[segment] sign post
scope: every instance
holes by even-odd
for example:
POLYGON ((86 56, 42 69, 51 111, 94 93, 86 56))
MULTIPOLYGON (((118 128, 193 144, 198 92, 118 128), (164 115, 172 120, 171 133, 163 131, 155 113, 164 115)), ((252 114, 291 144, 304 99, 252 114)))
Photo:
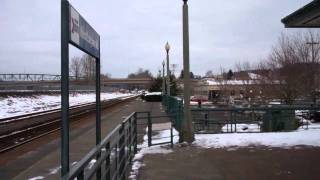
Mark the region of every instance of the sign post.
POLYGON ((68 119, 69 113, 69 43, 68 45, 69 37, 69 4, 67 0, 62 0, 61 3, 61 110, 62 114, 61 133, 61 176, 63 177, 69 170, 69 123, 68 119))
MULTIPOLYGON (((61 77, 61 114, 62 118, 61 129, 61 177, 65 176, 69 171, 69 43, 73 45, 84 52, 88 54, 96 59, 96 144, 99 144, 101 140, 101 118, 100 89, 100 36, 72 6, 71 6, 67 0, 61 0, 61 77)), ((97 175, 97 179, 100 179, 101 175, 101 171, 98 171, 97 175)), ((96 155, 100 157, 100 154, 96 155)))

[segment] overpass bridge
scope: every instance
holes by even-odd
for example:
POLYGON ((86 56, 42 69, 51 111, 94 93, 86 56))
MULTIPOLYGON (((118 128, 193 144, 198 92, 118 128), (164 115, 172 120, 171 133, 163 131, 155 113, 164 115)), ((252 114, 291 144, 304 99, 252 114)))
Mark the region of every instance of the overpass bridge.
MULTIPOLYGON (((4 91, 9 90, 39 90, 43 91, 48 90, 60 90, 60 85, 61 75, 47 74, 24 74, 18 73, 16 74, 0 74, 0 90, 4 91)), ((129 90, 138 89, 148 89, 152 82, 152 78, 139 78, 135 79, 121 78, 112 78, 108 79, 101 79, 101 89, 105 91, 109 91, 123 89, 129 90)), ((95 86, 93 80, 89 80, 84 77, 80 77, 70 76, 70 90, 94 90, 95 86)))

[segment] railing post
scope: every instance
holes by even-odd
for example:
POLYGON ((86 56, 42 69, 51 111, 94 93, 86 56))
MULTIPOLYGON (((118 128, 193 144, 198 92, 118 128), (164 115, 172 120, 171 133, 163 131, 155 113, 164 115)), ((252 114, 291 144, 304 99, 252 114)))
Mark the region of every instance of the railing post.
POLYGON ((183 103, 181 99, 179 102, 179 114, 178 127, 180 133, 181 131, 182 122, 183 116, 183 103))
POLYGON ((116 157, 115 162, 115 175, 116 173, 115 178, 116 179, 118 179, 119 175, 119 149, 118 151, 119 147, 119 139, 115 148, 115 159, 116 157))
POLYGON ((230 110, 230 122, 231 130, 231 134, 233 131, 233 112, 234 111, 230 110))
POLYGON ((203 130, 207 129, 207 130, 211 129, 209 127, 209 123, 208 116, 209 112, 207 111, 204 115, 204 125, 203 130))
POLYGON ((107 143, 105 147, 106 151, 107 154, 108 152, 108 154, 106 158, 105 165, 106 174, 106 178, 104 179, 109 180, 110 180, 110 167, 111 169, 110 164, 110 143, 111 142, 107 143))
POLYGON ((120 161, 119 165, 119 169, 120 179, 122 179, 124 175, 124 170, 125 160, 124 162, 125 154, 125 125, 126 124, 122 123, 119 133, 120 134, 119 149, 119 161, 120 161))
POLYGON ((272 130, 272 115, 270 110, 267 110, 267 120, 266 120, 268 123, 267 132, 271 132, 272 130))
POLYGON ((133 156, 132 156, 131 152, 132 154, 132 145, 133 141, 132 130, 132 117, 130 117, 129 120, 129 124, 128 131, 129 131, 127 140, 128 142, 128 152, 129 160, 131 161, 133 156))
POLYGON ((237 111, 235 110, 233 114, 233 119, 235 126, 235 133, 237 133, 237 119, 236 121, 237 117, 237 111))
POLYGON ((138 153, 137 152, 137 137, 138 133, 137 124, 137 113, 135 113, 134 116, 134 154, 138 153))
POLYGON ((84 180, 84 170, 82 170, 77 177, 77 180, 84 180))
POLYGON ((170 135, 171 148, 173 148, 173 132, 172 123, 171 121, 170 135))
POLYGON ((148 123, 148 145, 149 147, 152 146, 152 123, 151 119, 150 112, 147 113, 148 123))

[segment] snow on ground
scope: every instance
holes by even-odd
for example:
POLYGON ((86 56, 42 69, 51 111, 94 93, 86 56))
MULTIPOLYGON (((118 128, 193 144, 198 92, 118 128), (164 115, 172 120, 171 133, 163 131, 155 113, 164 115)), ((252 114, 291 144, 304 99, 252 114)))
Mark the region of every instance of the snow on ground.
POLYGON ((27 179, 30 180, 38 180, 46 178, 42 176, 37 176, 35 177, 27 179))
MULTIPOLYGON (((260 132, 260 126, 257 124, 236 124, 236 132, 260 132)), ((233 132, 235 131, 235 125, 233 124, 227 124, 222 127, 222 132, 231 132, 231 127, 233 132)))
POLYGON ((146 96, 161 96, 162 94, 162 92, 153 92, 149 93, 149 92, 144 95, 146 96))
MULTIPOLYGON (((56 109, 60 108, 61 96, 59 95, 34 95, 36 96, 22 97, 0 97, 0 119, 5 118, 26 114, 31 113, 49 110, 56 109)), ((93 102, 95 102, 95 93, 79 93, 75 94, 70 94, 69 98, 70 106, 73 106, 93 102)), ((101 93, 101 100, 105 100, 129 96, 134 94, 114 93, 101 93)))
MULTIPOLYGON (((243 133, 221 134, 195 134, 195 140, 193 143, 194 146, 202 148, 228 148, 225 150, 235 150, 240 147, 255 146, 263 146, 285 148, 290 148, 296 146, 309 146, 320 147, 320 123, 311 123, 306 130, 306 126, 302 127, 295 131, 291 132, 258 133, 243 133)), ((174 151, 167 146, 156 146, 148 147, 147 138, 145 134, 144 138, 144 142, 138 146, 140 150, 135 156, 133 160, 132 170, 131 170, 129 178, 134 180, 138 178, 138 172, 141 167, 145 166, 142 161, 143 156, 146 154, 168 154, 174 151)), ((154 143, 165 142, 169 141, 170 132, 169 130, 165 130, 153 136, 153 138, 158 138, 157 142, 152 141, 154 143)), ((259 126, 255 124, 243 124, 243 128, 245 126, 254 131, 259 126)), ((176 144, 178 141, 178 132, 174 129, 174 143, 176 144)))
MULTIPOLYGON (((154 146, 148 147, 148 138, 146 134, 143 139, 144 139, 143 143, 137 146, 139 150, 138 153, 134 156, 133 160, 132 169, 130 173, 129 179, 136 180, 137 178, 138 172, 141 167, 145 166, 146 165, 142 163, 142 159, 144 155, 149 154, 167 154, 173 152, 173 150, 167 146, 154 146)), ((159 131, 159 133, 152 136, 154 137, 151 138, 156 139, 152 141, 153 144, 158 143, 165 142, 169 142, 170 140, 170 130, 162 130, 164 131, 159 131)), ((173 136, 174 134, 173 142, 176 143, 178 142, 178 133, 174 128, 173 130, 173 136)), ((146 131, 147 133, 147 128, 146 131)))
MULTIPOLYGON (((27 179, 29 180, 35 180, 46 179, 51 175, 53 175, 59 173, 60 169, 61 171, 61 166, 57 166, 57 167, 52 168, 48 170, 48 174, 47 172, 46 174, 42 176, 38 176, 27 179)), ((71 167, 77 164, 77 161, 73 161, 75 162, 72 162, 71 167)))
MULTIPOLYGON (((212 102, 208 101, 203 101, 205 102, 201 102, 201 105, 212 105, 212 102)), ((190 101, 190 105, 198 105, 198 102, 196 101, 190 101)))
POLYGON ((264 146, 285 148, 289 148, 295 146, 311 146, 320 147, 320 124, 314 123, 309 125, 308 129, 303 128, 299 128, 298 130, 291 132, 285 132, 263 133, 245 133, 223 134, 211 134, 201 135, 203 134, 196 135, 194 145, 205 148, 225 148, 237 146, 238 147, 244 147, 253 145, 256 146, 264 146))

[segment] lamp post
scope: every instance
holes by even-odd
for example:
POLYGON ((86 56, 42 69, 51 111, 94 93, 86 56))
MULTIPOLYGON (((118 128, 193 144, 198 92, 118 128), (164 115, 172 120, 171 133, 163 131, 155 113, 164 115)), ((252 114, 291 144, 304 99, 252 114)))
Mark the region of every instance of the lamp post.
POLYGON ((165 71, 164 73, 165 67, 165 60, 163 60, 162 65, 163 69, 162 67, 162 96, 166 95, 165 94, 165 71))
POLYGON ((183 80, 184 84, 184 117, 182 127, 182 131, 180 137, 180 141, 185 141, 191 144, 194 140, 194 134, 190 108, 190 78, 189 47, 189 33, 188 12, 188 6, 187 1, 189 0, 183 0, 183 52, 183 58, 184 76, 183 80))
POLYGON ((170 76, 169 61, 169 54, 170 46, 168 42, 167 42, 165 46, 166 53, 167 67, 167 80, 166 78, 167 82, 166 80, 167 90, 167 96, 170 96, 170 76))

